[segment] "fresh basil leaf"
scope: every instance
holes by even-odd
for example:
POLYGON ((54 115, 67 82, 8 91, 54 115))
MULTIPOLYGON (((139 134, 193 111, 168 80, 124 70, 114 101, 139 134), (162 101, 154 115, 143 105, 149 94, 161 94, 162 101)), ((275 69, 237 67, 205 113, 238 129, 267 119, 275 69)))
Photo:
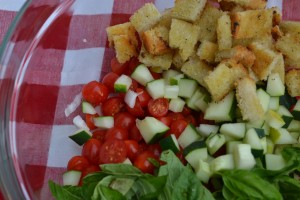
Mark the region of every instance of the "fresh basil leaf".
POLYGON ((221 172, 221 173, 224 185, 232 194, 238 198, 253 199, 268 199, 281 200, 282 198, 281 194, 280 193, 274 185, 263 179, 251 171, 243 170, 228 170, 221 172))
POLYGON ((93 200, 127 200, 125 196, 124 196, 119 192, 108 187, 100 184, 98 184, 95 189, 93 196, 90 198, 93 200))
POLYGON ((300 161, 300 148, 296 147, 285 147, 281 152, 282 155, 285 160, 290 163, 296 161, 300 161))
POLYGON ((143 173, 137 168, 131 165, 125 164, 104 164, 99 166, 101 167, 103 173, 107 173, 111 175, 118 175, 135 176, 143 176, 143 173))
POLYGON ((277 183, 280 191, 284 199, 300 200, 300 195, 299 197, 300 191, 300 181, 295 179, 288 176, 282 176, 284 177, 280 177, 277 181, 278 181, 277 183))
POLYGON ((228 200, 235 200, 240 199, 232 193, 227 187, 223 187, 222 192, 222 198, 228 200))
POLYGON ((57 184, 50 180, 48 183, 50 188, 50 190, 52 194, 55 198, 57 200, 81 200, 82 198, 81 192, 81 188, 76 186, 62 186, 58 184, 57 184))
POLYGON ((87 184, 83 184, 82 187, 82 195, 84 200, 90 200, 93 195, 95 189, 98 183, 99 182, 94 182, 87 184))
POLYGON ((95 183, 95 182, 97 183, 105 177, 107 176, 107 174, 102 172, 96 172, 89 174, 84 177, 83 180, 83 185, 89 184, 91 183, 95 183))

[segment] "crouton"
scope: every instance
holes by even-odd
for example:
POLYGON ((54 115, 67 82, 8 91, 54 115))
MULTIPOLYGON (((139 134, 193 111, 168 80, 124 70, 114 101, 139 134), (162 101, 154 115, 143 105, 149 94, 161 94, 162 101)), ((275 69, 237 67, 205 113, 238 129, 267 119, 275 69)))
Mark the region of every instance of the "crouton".
POLYGON ((180 20, 176 19, 172 19, 171 30, 170 28, 169 37, 169 43, 170 47, 179 49, 179 53, 182 58, 184 61, 188 59, 193 53, 195 50, 195 46, 197 42, 197 40, 199 29, 197 26, 187 22, 180 20))
POLYGON ((300 69, 298 68, 296 69, 292 69, 287 71, 285 75, 286 81, 287 90, 289 94, 293 97, 300 96, 300 69))
POLYGON ((155 24, 157 23, 161 16, 160 12, 157 9, 153 3, 146 3, 143 7, 139 9, 130 17, 130 21, 135 28, 139 33, 143 31, 145 31, 149 29, 155 24))
POLYGON ((248 68, 249 68, 253 65, 256 58, 253 52, 246 48, 246 47, 238 45, 230 49, 219 51, 216 55, 216 61, 219 62, 223 60, 224 59, 228 59, 230 58, 235 60, 239 63, 248 68))
POLYGON ((161 55, 166 53, 170 51, 168 44, 169 31, 166 27, 160 26, 148 30, 144 32, 142 32, 141 36, 143 43, 143 44, 148 52, 153 55, 161 55))
POLYGON ((245 7, 244 9, 241 5, 239 5, 233 2, 225 1, 221 1, 219 2, 221 10, 231 12, 231 13, 245 11, 245 7))
POLYGON ((274 57, 275 63, 273 69, 272 68, 271 73, 278 73, 281 79, 282 83, 285 83, 285 65, 283 55, 280 53, 278 53, 275 58, 274 57))
POLYGON ((217 40, 216 27, 217 29, 217 22, 218 18, 222 15, 222 11, 215 7, 207 3, 202 13, 198 19, 196 20, 194 24, 199 26, 200 30, 199 31, 198 40, 201 41, 208 40, 206 41, 216 42, 217 40))
POLYGON ((159 67, 163 70, 166 70, 170 68, 172 63, 173 52, 171 51, 165 54, 161 55, 154 56, 148 52, 147 51, 143 45, 142 47, 139 56, 139 58, 138 56, 140 62, 145 64, 146 66, 153 67, 159 67))
POLYGON ((273 26, 273 13, 272 9, 266 9, 264 10, 249 10, 241 12, 237 12, 232 15, 232 27, 233 37, 236 39, 241 39, 256 38, 265 37, 269 35, 271 35, 271 30, 273 26))
POLYGON ((199 56, 200 60, 203 60, 207 62, 214 62, 215 60, 215 55, 218 50, 218 45, 209 41, 203 41, 199 46, 199 47, 196 54, 199 56))
POLYGON ((273 26, 279 25, 282 21, 282 14, 279 8, 277 7, 271 7, 273 8, 269 8, 271 9, 273 14, 273 18, 272 23, 273 21, 273 26))
POLYGON ((181 68, 181 71, 188 76, 194 79, 201 85, 205 87, 206 87, 206 85, 204 81, 204 77, 206 77, 213 69, 213 68, 202 61, 196 56, 192 56, 194 57, 190 57, 189 60, 184 63, 181 68))
POLYGON ((240 109, 243 119, 243 120, 247 120, 251 122, 259 121, 263 119, 264 115, 264 110, 257 96, 256 91, 256 84, 254 80, 249 77, 245 77, 236 81, 236 96, 238 104, 238 106, 240 109))
POLYGON ((136 31, 135 29, 130 22, 126 22, 126 23, 114 25, 106 28, 107 36, 108 36, 109 46, 112 47, 114 46, 113 38, 114 36, 127 35, 127 36, 130 40, 133 45, 136 46, 138 45, 138 41, 136 35, 136 31))
POLYGON ((182 59, 181 55, 180 55, 178 50, 176 51, 174 52, 176 53, 174 53, 172 62, 173 66, 179 69, 181 69, 182 65, 186 62, 182 59))
POLYGON ((207 1, 208 0, 182 0, 180 1, 176 1, 174 6, 172 10, 172 17, 177 19, 186 20, 184 21, 194 22, 198 17, 201 13, 207 1))
POLYGON ((273 27, 271 33, 274 40, 276 41, 284 35, 282 31, 281 31, 279 26, 277 25, 273 27))
POLYGON ((251 67, 253 71, 259 79, 260 80, 266 80, 269 74, 270 74, 274 67, 277 61, 276 59, 277 53, 272 50, 267 48, 263 45, 260 44, 256 42, 249 44, 250 51, 251 49, 253 53, 254 53, 256 58, 254 63, 252 67, 251 67))
POLYGON ((156 25, 157 26, 163 26, 167 28, 168 29, 170 29, 172 20, 172 9, 170 8, 168 9, 167 9, 163 11, 159 20, 156 25))
POLYGON ((231 21, 230 16, 226 13, 225 13, 218 19, 217 24, 217 34, 218 48, 219 50, 230 49, 232 46, 232 42, 231 25, 231 21))
POLYGON ((248 75, 247 71, 244 67, 233 60, 229 60, 221 62, 209 75, 207 75, 204 79, 204 81, 207 89, 210 93, 214 101, 219 101, 223 99, 228 93, 234 89, 234 84, 236 81, 238 79, 248 75))
POLYGON ((274 48, 274 44, 272 35, 270 35, 263 37, 259 38, 255 38, 239 39, 234 39, 233 37, 233 42, 232 46, 236 46, 240 45, 246 47, 248 47, 251 43, 255 42, 260 43, 260 44, 265 46, 265 47, 273 49, 274 48))
POLYGON ((300 68, 300 45, 300 35, 292 34, 286 34, 286 35, 280 38, 276 41, 276 47, 286 58, 287 63, 291 66, 300 68))
MULTIPOLYGON (((266 5, 267 1, 265 0, 223 0, 223 1, 227 2, 231 2, 247 9, 262 9, 266 7, 266 5)), ((222 0, 218 0, 221 1, 222 1, 222 0)))
POLYGON ((122 35, 118 36, 114 36, 113 39, 114 47, 116 52, 116 56, 117 60, 121 63, 125 63, 125 62, 130 60, 131 57, 136 57, 138 54, 136 49, 134 45, 132 45, 131 41, 128 37, 127 35, 122 35))
POLYGON ((284 21, 279 24, 280 31, 281 29, 284 34, 299 34, 300 36, 300 22, 296 21, 284 21))

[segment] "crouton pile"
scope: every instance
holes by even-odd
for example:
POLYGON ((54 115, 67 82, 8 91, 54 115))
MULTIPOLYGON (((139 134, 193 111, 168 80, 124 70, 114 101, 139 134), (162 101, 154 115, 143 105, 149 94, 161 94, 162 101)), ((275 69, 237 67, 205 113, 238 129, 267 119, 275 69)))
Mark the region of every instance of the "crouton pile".
POLYGON ((201 0, 175 0, 175 6, 160 13, 153 3, 147 3, 130 17, 130 22, 112 26, 107 28, 107 33, 110 46, 115 49, 117 58, 120 63, 125 63, 133 57, 138 57, 139 61, 150 67, 163 71, 172 68, 176 68, 188 76, 198 81, 198 83, 208 90, 214 101, 221 101, 230 91, 235 90, 239 106, 245 116, 245 119, 251 119, 260 118, 263 113, 256 95, 256 83, 267 80, 270 74, 278 73, 291 96, 300 96, 300 22, 282 21, 279 9, 275 7, 266 9, 266 0, 217 0, 213 1, 201 0))

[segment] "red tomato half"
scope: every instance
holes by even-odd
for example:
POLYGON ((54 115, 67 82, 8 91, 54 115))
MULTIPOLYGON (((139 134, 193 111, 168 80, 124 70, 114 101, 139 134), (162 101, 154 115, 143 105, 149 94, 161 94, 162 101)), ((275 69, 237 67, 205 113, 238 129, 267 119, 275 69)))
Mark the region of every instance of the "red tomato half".
POLYGON ((94 119, 93 121, 94 117, 100 116, 97 114, 93 114, 95 115, 90 114, 86 114, 85 119, 87 126, 91 129, 89 130, 93 130, 97 128, 94 124, 94 119))
POLYGON ((126 106, 126 110, 131 114, 136 117, 141 117, 145 116, 145 113, 140 103, 138 98, 137 97, 135 104, 133 108, 130 108, 127 104, 126 106))
POLYGON ((148 159, 151 158, 157 160, 156 156, 151 151, 147 150, 137 156, 134 162, 134 166, 141 170, 142 172, 152 174, 154 173, 155 167, 148 159))
POLYGON ((123 74, 126 70, 128 68, 129 62, 125 62, 124 64, 118 62, 117 58, 115 56, 111 61, 111 66, 112 72, 113 72, 119 75, 123 74))
POLYGON ((189 123, 184 120, 180 119, 177 120, 173 121, 171 124, 169 132, 171 134, 173 134, 177 137, 175 138, 179 138, 179 137, 188 124, 189 123))
POLYGON ((82 171, 91 164, 89 162, 84 156, 75 156, 71 158, 68 163, 67 168, 68 172, 70 170, 75 170, 82 171))
POLYGON ((122 111, 125 107, 125 104, 122 98, 120 97, 110 97, 103 103, 101 107, 103 115, 106 116, 113 116, 118 113, 122 111))
POLYGON ((169 127, 170 126, 172 122, 172 118, 168 116, 165 116, 163 117, 156 118, 167 126, 169 127))
POLYGON ((151 151, 157 158, 159 158, 162 151, 162 150, 159 144, 158 143, 149 145, 148 146, 147 150, 151 151))
POLYGON ((168 118, 169 116, 172 120, 173 121, 180 119, 184 119, 184 117, 182 113, 179 113, 171 112, 168 114, 168 118))
POLYGON ((96 139, 92 138, 88 140, 83 146, 82 152, 82 156, 86 157, 89 161, 91 163, 97 165, 99 164, 99 156, 101 145, 100 141, 96 139))
POLYGON ((114 92, 114 85, 115 81, 119 78, 119 75, 113 72, 110 72, 104 76, 102 80, 102 83, 107 86, 110 92, 114 92))
POLYGON ((162 117, 166 115, 167 115, 169 108, 169 103, 168 99, 164 98, 159 98, 154 100, 152 99, 150 100, 148 104, 148 110, 150 114, 154 117, 162 117))
POLYGON ((127 75, 131 75, 132 73, 135 69, 140 63, 137 57, 132 57, 130 61, 129 62, 128 68, 127 69, 125 73, 127 75))
POLYGON ((108 131, 100 129, 98 130, 93 131, 92 136, 92 138, 96 139, 100 141, 100 143, 103 143, 105 139, 106 133, 108 131))
POLYGON ((127 155, 130 160, 133 161, 139 152, 139 145, 137 141, 133 140, 127 140, 123 141, 125 142, 127 149, 127 155))
POLYGON ((130 113, 124 112, 123 112, 116 114, 114 117, 114 124, 116 127, 120 127, 125 129, 129 131, 134 124, 135 124, 136 118, 132 115, 130 113))
POLYGON ((127 149, 126 145, 124 141, 115 139, 110 139, 112 140, 108 140, 105 142, 103 144, 100 151, 100 159, 101 163, 120 163, 124 161, 127 157, 127 149))
POLYGON ((126 140, 128 139, 128 131, 122 128, 118 127, 115 127, 108 129, 105 137, 105 140, 113 139, 126 140))
POLYGON ((141 106, 144 107, 146 107, 151 99, 151 97, 146 90, 141 88, 137 88, 136 91, 138 93, 139 93, 138 97, 137 97, 139 101, 141 106))
POLYGON ((92 81, 83 86, 82 93, 84 99, 90 103, 94 105, 97 105, 103 102, 107 99, 109 93, 109 89, 103 84, 96 81, 92 81))
POLYGON ((129 132, 129 138, 138 142, 140 142, 143 138, 139 130, 136 125, 135 123, 130 129, 129 132))
POLYGON ((83 178, 87 175, 91 173, 100 171, 100 167, 97 165, 90 165, 86 167, 82 172, 81 179, 79 183, 80 187, 82 184, 83 178))

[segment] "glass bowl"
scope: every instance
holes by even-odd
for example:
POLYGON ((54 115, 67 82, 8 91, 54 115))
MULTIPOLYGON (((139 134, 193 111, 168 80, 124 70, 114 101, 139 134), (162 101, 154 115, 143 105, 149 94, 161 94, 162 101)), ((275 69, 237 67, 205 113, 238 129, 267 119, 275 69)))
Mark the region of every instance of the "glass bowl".
MULTIPOLYGON (((38 1, 27 1, 14 20, 0 48, 0 167, 0 186, 5 199, 52 199, 48 185, 50 179, 61 184, 62 174, 65 170, 69 157, 80 154, 81 148, 67 138, 75 129, 72 122, 73 117, 80 114, 79 108, 67 118, 64 113, 66 106, 71 103, 76 95, 80 93, 82 85, 92 80, 100 80, 110 69, 110 61, 114 56, 114 52, 108 46, 105 28, 110 25, 126 22, 134 11, 151 0, 91 0, 87 1, 75 0, 42 0, 38 1)), ((279 5, 282 10, 284 19, 300 20, 300 8, 298 0, 279 1, 275 0, 269 0, 268 5, 279 5)), ((152 0, 160 11, 173 6, 173 0, 152 0)))

